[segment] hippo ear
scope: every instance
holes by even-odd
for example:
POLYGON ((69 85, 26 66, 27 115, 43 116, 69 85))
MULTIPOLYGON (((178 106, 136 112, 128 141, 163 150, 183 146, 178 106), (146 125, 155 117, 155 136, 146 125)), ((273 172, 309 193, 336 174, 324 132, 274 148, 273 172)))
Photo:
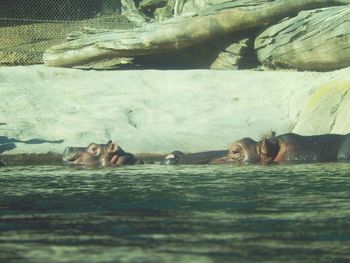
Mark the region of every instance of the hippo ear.
POLYGON ((114 142, 113 144, 111 140, 107 143, 107 152, 112 153, 118 152, 117 151, 119 147, 118 144, 114 142))
POLYGON ((279 148, 278 143, 274 141, 272 141, 268 139, 263 139, 260 143, 260 155, 261 161, 265 163, 269 163, 273 162, 273 161, 277 155, 279 148))

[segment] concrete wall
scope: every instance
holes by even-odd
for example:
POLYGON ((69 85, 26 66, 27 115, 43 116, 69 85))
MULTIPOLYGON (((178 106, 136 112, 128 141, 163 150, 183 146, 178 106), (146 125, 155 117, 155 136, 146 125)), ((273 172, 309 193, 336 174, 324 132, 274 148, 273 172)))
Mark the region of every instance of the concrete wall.
POLYGON ((346 133, 350 130, 350 122, 346 112, 350 106, 349 94, 350 76, 350 68, 326 73, 302 72, 214 71, 198 70, 178 71, 88 71, 33 66, 29 67, 0 67, 0 152, 15 153, 29 153, 62 152, 67 145, 86 145, 92 142, 102 143, 110 139, 118 142, 123 148, 134 153, 149 152, 167 152, 177 149, 185 151, 196 151, 225 148, 236 139, 249 136, 255 139, 268 131, 275 130, 278 134, 293 131, 304 134, 325 133, 329 132, 346 133))

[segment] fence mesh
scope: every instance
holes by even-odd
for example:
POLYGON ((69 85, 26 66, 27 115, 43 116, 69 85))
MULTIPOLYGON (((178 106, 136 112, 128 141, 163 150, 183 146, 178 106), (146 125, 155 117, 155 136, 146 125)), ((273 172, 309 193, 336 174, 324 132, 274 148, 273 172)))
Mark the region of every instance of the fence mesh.
POLYGON ((42 63, 42 56, 45 50, 52 46, 63 42, 69 33, 79 31, 87 27, 99 29, 126 29, 134 26, 124 16, 120 15, 121 5, 120 0, 0 0, 0 65, 25 65, 42 63))

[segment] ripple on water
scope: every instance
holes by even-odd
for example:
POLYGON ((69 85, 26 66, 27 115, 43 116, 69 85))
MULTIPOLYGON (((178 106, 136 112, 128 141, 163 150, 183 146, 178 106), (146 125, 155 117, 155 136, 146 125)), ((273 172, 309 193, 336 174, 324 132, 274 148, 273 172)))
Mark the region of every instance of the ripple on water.
POLYGON ((312 164, 308 165, 243 166, 176 166, 142 165, 119 168, 78 169, 61 166, 41 166, 5 167, 0 169, 0 243, 0 262, 116 262, 240 262, 244 261, 253 262, 350 262, 350 164, 312 164))

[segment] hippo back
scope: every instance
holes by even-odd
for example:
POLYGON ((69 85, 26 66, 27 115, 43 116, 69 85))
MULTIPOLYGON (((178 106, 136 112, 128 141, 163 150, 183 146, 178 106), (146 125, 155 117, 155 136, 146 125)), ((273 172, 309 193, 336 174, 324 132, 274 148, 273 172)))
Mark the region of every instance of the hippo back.
POLYGON ((350 134, 346 134, 348 135, 344 135, 344 139, 343 139, 338 151, 337 157, 338 161, 350 161, 350 134))
POLYGON ((280 161, 291 162, 308 162, 332 162, 338 160, 338 156, 339 148, 341 144, 345 137, 345 135, 331 134, 320 135, 310 136, 304 136, 296 134, 288 133, 277 137, 280 143, 285 149, 282 156, 277 156, 276 159, 280 159, 280 161))

